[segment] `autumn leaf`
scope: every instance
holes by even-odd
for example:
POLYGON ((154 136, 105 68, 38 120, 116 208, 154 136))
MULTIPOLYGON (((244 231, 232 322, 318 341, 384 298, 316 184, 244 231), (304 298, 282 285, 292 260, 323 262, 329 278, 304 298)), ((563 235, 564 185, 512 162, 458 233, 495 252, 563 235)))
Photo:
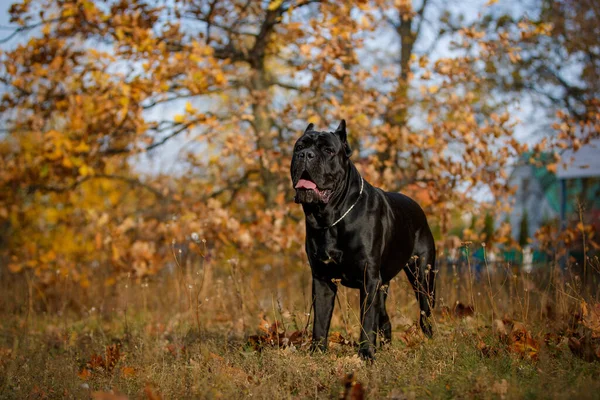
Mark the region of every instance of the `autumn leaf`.
POLYGON ((540 347, 539 342, 533 339, 529 331, 527 331, 523 325, 519 323, 515 323, 510 336, 509 350, 519 355, 528 357, 534 360, 537 360, 540 347))
MULTIPOLYGON (((195 112, 196 111, 191 104, 192 103, 188 101, 187 103, 186 101, 185 109, 186 113, 191 114, 195 112)), ((180 122, 182 121, 177 121, 176 119, 176 122, 180 122)), ((178 117, 177 115, 176 117, 178 117)), ((182 119, 183 121, 183 118, 182 119)))
POLYGON ((129 398, 125 395, 116 391, 112 390, 110 391, 96 391, 91 393, 91 398, 94 400, 128 400, 129 398))
POLYGON ((127 378, 131 378, 136 376, 136 371, 134 368, 126 366, 122 366, 124 367, 121 367, 121 373, 123 377, 127 378))
POLYGON ((269 11, 273 11, 277 9, 283 4, 283 0, 271 0, 269 4, 268 9, 269 11))
POLYGON ((355 379, 354 373, 346 374, 342 380, 343 390, 339 398, 343 400, 363 400, 365 397, 365 391, 362 384, 355 379))
POLYGON ((355 346, 356 344, 352 341, 345 338, 338 332, 333 332, 329 335, 328 339, 330 343, 349 346, 355 346))
POLYGON ((147 383, 144 388, 144 394, 148 400, 162 400, 162 397, 160 393, 157 389, 157 388, 152 385, 148 383, 147 383))
POLYGON ((23 268, 23 265, 18 263, 9 263, 8 266, 8 268, 11 272, 16 273, 20 272, 23 268))
POLYGON ((588 305, 584 300, 581 304, 581 313, 583 317, 581 322, 586 328, 590 329, 592 338, 600 338, 600 303, 596 303, 592 305, 588 305))
POLYGON ((78 377, 83 380, 87 380, 92 376, 92 372, 87 368, 83 367, 78 373, 78 377))

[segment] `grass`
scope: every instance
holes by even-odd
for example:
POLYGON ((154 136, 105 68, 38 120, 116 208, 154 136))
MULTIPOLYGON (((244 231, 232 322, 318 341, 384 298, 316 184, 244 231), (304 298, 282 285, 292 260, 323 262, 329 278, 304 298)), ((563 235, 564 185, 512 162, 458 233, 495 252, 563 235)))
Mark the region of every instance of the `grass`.
MULTIPOLYGON (((598 398, 600 391, 600 363, 585 361, 570 349, 569 337, 596 337, 598 332, 585 326, 580 303, 585 299, 592 308, 595 300, 580 294, 576 278, 559 277, 550 266, 528 275, 506 266, 493 267, 491 275, 473 276, 464 265, 441 269, 438 288, 439 301, 435 316, 435 337, 429 341, 413 328, 419 310, 404 275, 391 284, 387 308, 393 323, 393 342, 377 352, 374 364, 362 362, 351 344, 332 343, 327 354, 308 354, 305 340, 284 348, 264 343, 270 332, 264 325, 278 321, 281 339, 307 326, 309 284, 308 267, 287 268, 274 263, 269 270, 252 265, 212 262, 141 281, 130 279, 107 287, 47 289, 43 297, 38 294, 29 299, 28 280, 21 276, 8 276, 2 279, 0 347, 0 398, 86 398, 109 399, 136 398, 360 398, 362 392, 365 398, 598 398), (473 306, 475 313, 454 308, 457 300, 473 306), (257 334, 261 343, 248 343, 248 336, 257 334), (530 342, 515 338, 520 331, 530 342)), ((358 294, 351 290, 341 289, 331 329, 348 340, 358 338, 358 294)))

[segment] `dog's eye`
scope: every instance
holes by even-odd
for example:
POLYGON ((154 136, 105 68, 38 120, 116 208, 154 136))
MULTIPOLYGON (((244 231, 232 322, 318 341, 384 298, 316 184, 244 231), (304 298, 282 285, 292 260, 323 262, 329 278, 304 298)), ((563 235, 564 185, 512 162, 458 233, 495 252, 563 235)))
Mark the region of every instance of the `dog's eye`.
POLYGON ((300 151, 304 149, 304 146, 300 145, 299 145, 295 147, 294 151, 296 152, 300 151))
POLYGON ((330 155, 333 155, 335 153, 333 149, 327 148, 324 149, 325 153, 326 153, 330 155))

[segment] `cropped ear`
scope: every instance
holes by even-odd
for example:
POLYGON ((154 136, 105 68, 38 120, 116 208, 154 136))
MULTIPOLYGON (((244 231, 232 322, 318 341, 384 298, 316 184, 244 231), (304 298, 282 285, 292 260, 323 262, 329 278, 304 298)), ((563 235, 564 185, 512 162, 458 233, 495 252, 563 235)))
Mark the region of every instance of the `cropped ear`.
POLYGON ((338 135, 343 145, 346 157, 350 157, 352 151, 347 141, 346 123, 344 119, 342 119, 340 123, 335 132, 336 135, 338 135))
POLYGON ((314 126, 314 124, 313 123, 309 123, 309 124, 305 130, 304 133, 306 133, 312 130, 313 130, 314 126))

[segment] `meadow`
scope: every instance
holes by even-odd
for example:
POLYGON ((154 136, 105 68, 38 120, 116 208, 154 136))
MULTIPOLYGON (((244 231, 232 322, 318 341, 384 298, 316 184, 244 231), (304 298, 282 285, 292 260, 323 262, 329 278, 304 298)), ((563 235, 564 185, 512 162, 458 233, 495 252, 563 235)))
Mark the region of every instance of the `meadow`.
MULTIPOLYGON (((328 353, 310 355, 310 267, 290 260, 242 268, 240 261, 197 258, 144 280, 126 279, 111 285, 93 285, 86 289, 67 283, 41 291, 27 274, 2 275, 0 350, 0 398, 36 398, 151 399, 172 398, 340 398, 347 399, 380 398, 401 399, 432 398, 597 398, 600 388, 600 306, 594 297, 594 273, 584 287, 575 265, 562 270, 558 265, 536 265, 530 273, 508 263, 485 263, 477 273, 469 258, 455 263, 438 263, 438 300, 434 316, 435 336, 428 341, 414 325, 419 312, 413 293, 403 273, 391 283, 387 306, 393 324, 393 341, 378 350, 373 364, 357 358, 358 318, 358 291, 342 288, 338 292, 328 353)), ((589 261, 588 269, 598 269, 598 258, 589 261)))

